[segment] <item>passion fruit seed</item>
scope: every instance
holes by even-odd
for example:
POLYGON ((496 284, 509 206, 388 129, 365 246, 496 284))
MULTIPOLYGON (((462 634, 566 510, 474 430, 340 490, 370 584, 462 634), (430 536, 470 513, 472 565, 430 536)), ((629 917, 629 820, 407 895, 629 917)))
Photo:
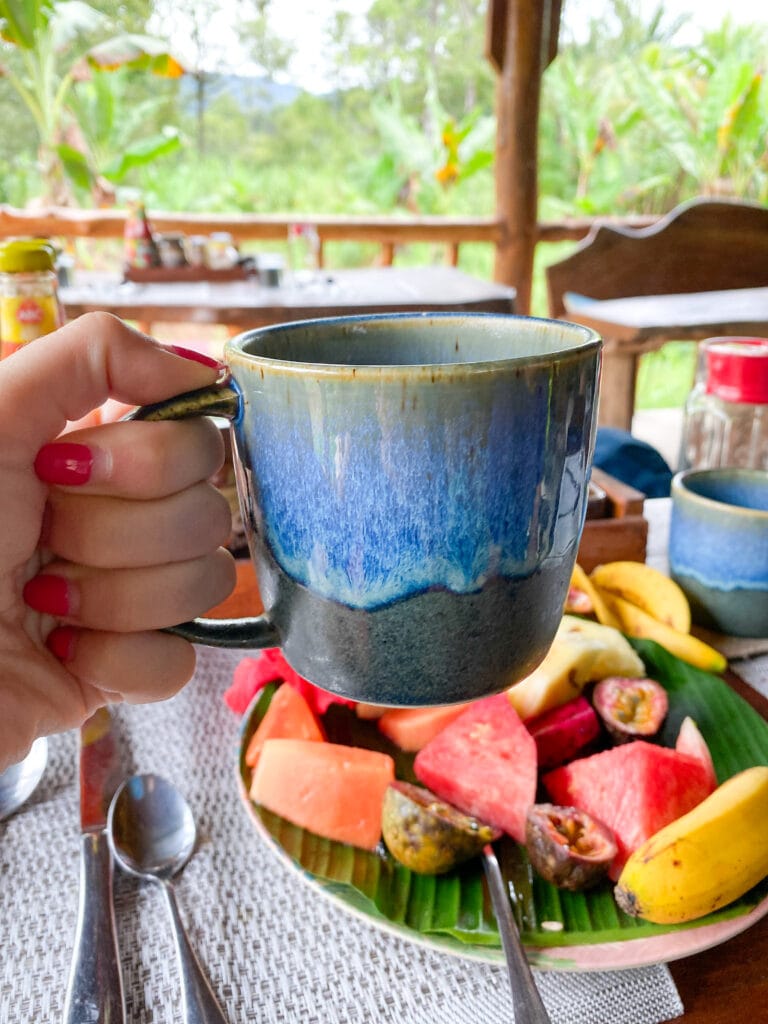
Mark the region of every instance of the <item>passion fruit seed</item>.
POLYGON ((626 742, 637 737, 648 737, 657 734, 669 710, 666 690, 656 681, 646 678, 609 677, 599 682, 593 692, 593 704, 615 742, 626 742))
POLYGON ((578 891, 596 884, 606 873, 611 862, 617 854, 617 846, 613 834, 604 824, 578 808, 558 806, 550 804, 536 804, 528 809, 526 820, 526 847, 532 866, 544 879, 561 888, 578 891))

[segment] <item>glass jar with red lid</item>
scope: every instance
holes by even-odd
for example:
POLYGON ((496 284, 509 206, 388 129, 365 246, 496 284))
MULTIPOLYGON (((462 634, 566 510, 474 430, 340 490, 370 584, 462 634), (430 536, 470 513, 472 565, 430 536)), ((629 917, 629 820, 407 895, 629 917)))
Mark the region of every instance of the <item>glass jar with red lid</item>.
POLYGON ((768 470, 768 339, 749 337, 718 337, 702 343, 696 383, 686 403, 681 451, 680 468, 711 468, 732 466, 768 470))

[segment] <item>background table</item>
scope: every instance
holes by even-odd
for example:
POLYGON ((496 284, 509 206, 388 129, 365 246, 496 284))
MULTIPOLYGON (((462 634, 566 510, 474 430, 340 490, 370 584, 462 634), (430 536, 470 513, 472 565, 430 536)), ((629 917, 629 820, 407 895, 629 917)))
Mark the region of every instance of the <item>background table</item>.
MULTIPOLYGON (((731 1024, 740 1018, 755 1024, 766 1017, 768 1002, 768 919, 764 918, 752 928, 717 948, 671 964, 670 968, 685 1007, 684 1024, 731 1024)), ((730 640, 725 648, 730 648, 731 665, 739 677, 729 676, 729 682, 762 716, 768 719, 768 643, 756 644, 730 640)), ((668 568, 667 553, 671 499, 646 500, 645 511, 649 523, 647 563, 663 570, 668 568)))
POLYGON ((596 300, 568 293, 565 297, 566 318, 597 330, 603 336, 605 344, 599 415, 599 424, 630 430, 634 405, 637 369, 640 356, 671 340, 698 340, 721 335, 734 335, 768 337, 768 287, 761 287, 682 294, 648 295, 616 299, 596 300))
POLYGON ((79 273, 76 283, 59 290, 67 317, 71 318, 89 311, 107 310, 121 317, 148 325, 154 322, 184 322, 225 325, 238 330, 301 319, 380 312, 460 311, 514 313, 515 294, 513 288, 477 279, 453 267, 396 268, 389 267, 317 272, 312 279, 298 283, 288 274, 280 287, 262 286, 256 278, 233 282, 159 283, 124 283, 114 276, 79 273))

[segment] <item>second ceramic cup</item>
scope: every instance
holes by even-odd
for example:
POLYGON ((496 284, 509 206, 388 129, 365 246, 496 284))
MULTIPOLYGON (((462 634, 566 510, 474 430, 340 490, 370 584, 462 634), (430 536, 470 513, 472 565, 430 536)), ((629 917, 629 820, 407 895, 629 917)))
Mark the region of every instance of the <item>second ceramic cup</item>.
POLYGON ((687 594, 695 622, 726 634, 745 637, 768 637, 768 473, 762 470, 723 468, 687 471, 676 475, 672 483, 672 511, 669 552, 671 574, 687 594))

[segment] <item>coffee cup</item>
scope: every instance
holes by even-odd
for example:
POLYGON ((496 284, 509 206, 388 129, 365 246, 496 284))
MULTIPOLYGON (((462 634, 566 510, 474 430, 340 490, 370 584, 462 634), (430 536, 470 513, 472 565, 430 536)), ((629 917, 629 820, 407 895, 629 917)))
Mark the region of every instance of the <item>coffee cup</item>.
POLYGON ((139 410, 139 419, 166 419, 207 413, 231 419, 238 496, 265 612, 254 619, 195 620, 173 630, 202 644, 244 648, 279 646, 294 669, 320 687, 358 701, 399 706, 449 704, 499 692, 532 671, 547 652, 561 618, 584 518, 595 426, 601 341, 592 330, 564 322, 497 314, 433 313, 368 315, 288 323, 250 331, 229 341, 225 353, 230 379, 212 387, 139 410))
POLYGON ((671 487, 672 503, 669 549, 670 572, 690 600, 693 622, 732 636, 768 638, 768 471, 740 468, 687 470, 674 476, 671 487))

